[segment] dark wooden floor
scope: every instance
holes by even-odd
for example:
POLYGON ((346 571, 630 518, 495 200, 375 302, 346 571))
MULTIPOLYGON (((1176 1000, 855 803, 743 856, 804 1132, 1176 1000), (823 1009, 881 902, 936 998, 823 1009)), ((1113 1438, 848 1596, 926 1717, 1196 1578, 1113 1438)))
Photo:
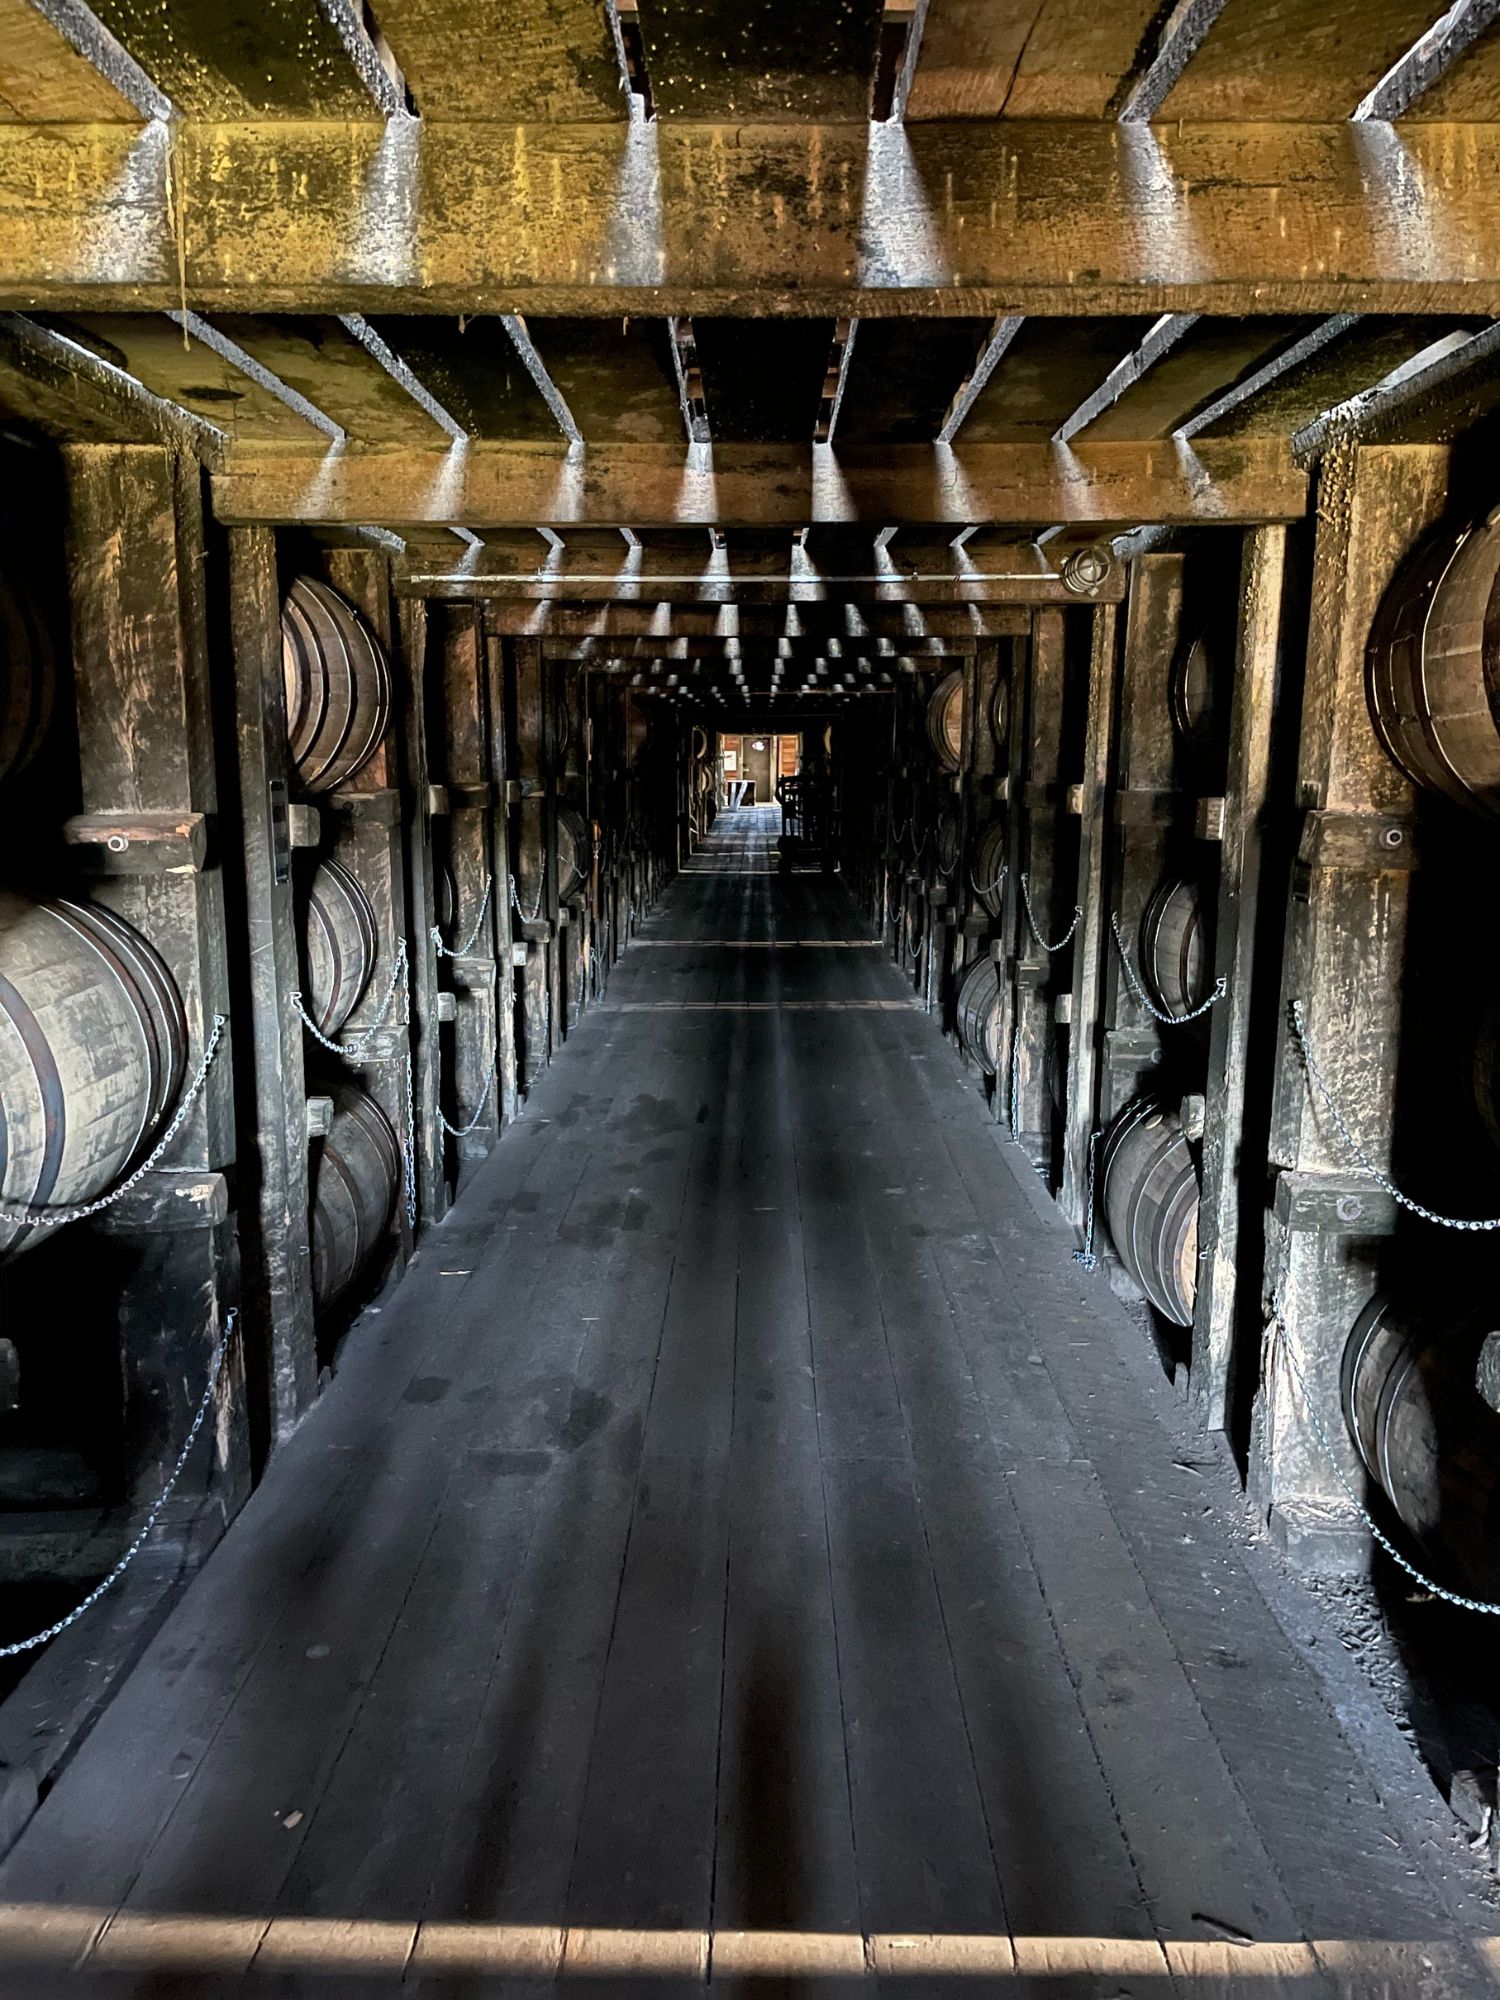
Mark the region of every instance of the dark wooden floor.
POLYGON ((654 1994, 702 1979, 761 1992, 829 1992, 864 1968, 894 1989, 1098 1994, 1489 1991, 1462 1885, 1412 1846, 1373 1788, 1313 1675, 1276 1626, 1209 1501, 1215 1468, 1194 1463, 1164 1425, 1146 1344, 1068 1256, 1068 1241, 837 882, 774 874, 763 813, 722 821, 393 1299, 352 1333, 334 1387, 286 1450, 0 1872, 3 1991, 383 1993, 400 1985, 442 1996, 538 1990, 560 1964, 612 1992, 654 1994))

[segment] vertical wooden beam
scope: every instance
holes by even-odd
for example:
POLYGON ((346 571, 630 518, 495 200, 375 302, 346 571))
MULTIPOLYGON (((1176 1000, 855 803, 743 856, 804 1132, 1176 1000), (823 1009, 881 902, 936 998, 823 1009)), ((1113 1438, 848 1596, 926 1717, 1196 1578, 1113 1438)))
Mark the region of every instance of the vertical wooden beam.
POLYGON ((1107 948, 1106 877, 1109 790, 1117 682, 1115 606, 1099 605, 1092 610, 1090 662, 1080 825, 1080 850, 1076 900, 1083 909, 1073 947, 1063 1171, 1060 1204, 1067 1219, 1081 1230, 1086 1226, 1089 1195, 1089 1154, 1098 1119, 1098 1089, 1104 957, 1107 948))
POLYGON ((1050 606, 1034 614, 1026 722, 1024 852, 1017 858, 1027 874, 1035 927, 1021 914, 1016 965, 1018 1058, 1017 1071, 1017 1137, 1037 1167, 1052 1167, 1053 1115, 1047 1084, 1048 1057, 1055 1045, 1051 1001, 1054 985, 1053 962, 1037 939, 1057 937, 1071 923, 1072 902, 1055 881, 1058 851, 1057 824, 1062 802, 1066 634, 1064 613, 1050 606))
POLYGON ((455 892, 448 949, 462 954, 443 959, 455 998, 449 1102, 450 1122, 462 1128, 476 1118, 472 1131, 451 1142, 460 1180, 465 1166, 483 1158, 493 1145, 500 1129, 497 933, 509 938, 508 900, 504 880, 493 871, 491 819, 495 816, 495 788, 490 775, 488 705, 483 636, 476 606, 452 604, 442 607, 440 627, 444 776, 448 797, 448 860, 455 892))
POLYGON ((516 880, 511 841, 512 815, 507 801, 511 770, 505 641, 486 632, 482 636, 484 685, 486 694, 488 771, 495 802, 489 821, 490 867, 494 885, 492 904, 496 958, 496 1062, 502 1123, 510 1123, 517 1115, 520 1087, 517 1039, 517 992, 513 943, 518 931, 511 899, 512 883, 516 880))
POLYGON ((1285 527, 1268 526, 1246 532, 1241 576, 1215 939, 1214 974, 1226 990, 1211 1014, 1199 1229, 1199 1270, 1192 1338, 1190 1388, 1201 1419, 1209 1428, 1224 1429, 1231 1395, 1241 1219, 1253 1163, 1244 1156, 1247 1078, 1253 1006, 1257 1003, 1255 945, 1260 916, 1261 864, 1269 788, 1286 545, 1285 527))
POLYGON ((431 934, 435 918, 433 843, 427 721, 427 605, 423 599, 403 597, 399 602, 398 651, 400 661, 402 814, 412 1012, 413 1098, 419 1220, 424 1224, 440 1220, 448 1205, 439 1104, 441 1080, 437 961, 431 934))
POLYGON ((252 1013, 239 1046, 252 1071, 257 1135, 241 1173, 242 1201, 254 1203, 255 1223, 241 1210, 247 1345, 253 1335, 262 1357, 270 1441, 285 1439, 316 1395, 317 1366, 309 1240, 308 1140, 302 1028, 291 1006, 291 994, 301 985, 288 818, 290 774, 281 654, 280 605, 274 531, 253 528, 228 530, 230 623, 234 668, 247 936, 246 979, 252 1013))
MULTIPOLYGON (((1303 810, 1300 857, 1289 901, 1271 1154, 1277 1180, 1267 1221, 1267 1277, 1278 1296, 1322 1425, 1357 1489, 1360 1475, 1341 1415, 1339 1374, 1347 1334, 1374 1286, 1372 1239, 1394 1226, 1368 1181, 1351 1175, 1351 1161, 1325 1115, 1310 1106, 1301 1059, 1285 1024, 1292 998, 1305 1006, 1310 1044, 1333 1092, 1378 1164, 1387 1165, 1394 1112, 1410 878, 1412 789, 1381 749, 1367 714, 1364 655, 1374 611, 1401 561, 1446 505, 1451 454, 1446 446, 1362 446, 1345 442, 1325 456, 1319 471, 1311 609, 1299 742, 1298 801, 1303 810), (1367 838, 1323 839, 1330 828, 1367 838)), ((1277 1344, 1271 1342, 1251 1430, 1250 1488, 1283 1546, 1309 1564, 1362 1562, 1368 1543, 1304 1415, 1300 1391, 1277 1344)))
POLYGON ((523 1087, 530 1084, 550 1059, 551 971, 555 881, 548 840, 549 796, 546 780, 545 673, 540 640, 519 638, 507 642, 512 663, 515 727, 515 770, 521 793, 517 805, 514 879, 521 908, 517 923, 528 948, 523 973, 523 1038, 521 1071, 523 1087))
MULTIPOLYGON (((1110 899, 1128 947, 1135 954, 1145 907, 1164 870, 1173 811, 1176 751, 1169 699, 1170 668, 1181 634, 1185 558, 1178 552, 1151 552, 1135 557, 1130 566, 1119 701, 1118 778, 1112 801, 1113 830, 1110 899)), ((1150 1083, 1162 1057, 1160 1033, 1126 981, 1112 934, 1104 944, 1104 1050, 1100 1116, 1106 1122, 1150 1083)))
MULTIPOLYGON (((82 806, 89 812, 142 809, 214 815, 218 805, 213 743, 200 467, 159 448, 79 445, 64 450, 70 517, 69 553, 82 806)), ((238 1288, 237 1241, 224 1184, 235 1153, 234 1048, 227 1029, 220 1053, 165 1165, 102 1222, 105 1229, 130 1241, 132 1276, 118 1308, 131 1491, 137 1501, 154 1496, 172 1467, 203 1387, 212 1350, 238 1288)), ((90 892, 144 934, 169 965, 190 1029, 189 1076, 205 1046, 213 1015, 230 1013, 223 880, 216 865, 106 877, 90 892)), ((249 1458, 242 1371, 236 1359, 221 1385, 207 1480, 195 1487, 185 1480, 168 1511, 166 1533, 195 1538, 215 1533, 248 1492, 249 1458)))

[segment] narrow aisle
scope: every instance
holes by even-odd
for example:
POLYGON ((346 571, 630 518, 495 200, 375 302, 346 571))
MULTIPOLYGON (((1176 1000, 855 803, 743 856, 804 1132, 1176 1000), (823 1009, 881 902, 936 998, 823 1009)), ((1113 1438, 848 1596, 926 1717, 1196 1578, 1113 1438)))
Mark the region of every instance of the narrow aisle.
POLYGON ((337 1374, 0 1870, 0 1904, 51 1908, 24 1994, 77 1960, 120 1993, 414 1991, 451 2000, 615 1971, 624 1994, 747 1977, 745 1991, 820 1991, 831 1972, 898 1978, 902 1992, 952 1991, 951 1973, 1022 1975, 1036 1994, 1489 1992, 1470 1934, 1484 1919, 1467 1876, 1416 1845, 1374 1787, 1316 1678, 1276 1625, 1229 1533, 1213 1466, 1187 1462, 1142 1342, 1070 1247, 836 878, 775 870, 773 808, 723 815, 398 1291, 351 1333, 337 1374), (177 1977, 146 1971, 171 1944, 177 1977))

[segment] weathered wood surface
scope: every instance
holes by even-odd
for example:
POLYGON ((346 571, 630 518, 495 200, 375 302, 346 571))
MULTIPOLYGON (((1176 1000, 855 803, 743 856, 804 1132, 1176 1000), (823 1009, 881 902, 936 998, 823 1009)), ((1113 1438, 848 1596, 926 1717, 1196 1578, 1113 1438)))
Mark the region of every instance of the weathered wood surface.
POLYGON ((450 801, 445 852, 454 897, 443 940, 449 952, 461 951, 461 957, 442 961, 457 1002, 445 1096, 450 1123, 461 1128, 478 1116, 472 1133, 451 1143, 461 1168, 484 1155, 499 1134, 497 933, 509 940, 508 906, 502 880, 498 904, 491 855, 491 819, 497 810, 489 756, 490 717, 479 612, 462 607, 437 614, 437 642, 441 647, 442 771, 450 801))
POLYGON ((1128 76, 1157 9, 1147 0, 1128 0, 1118 8, 1100 9, 1088 0, 929 0, 917 65, 906 109, 907 120, 1008 117, 1017 118, 1102 118, 1109 112, 1122 80, 1128 76))
POLYGON ((186 118, 374 120, 395 106, 394 96, 353 7, 312 8, 297 0, 254 0, 254 4, 226 4, 226 0, 173 0, 170 10, 149 0, 99 0, 93 11, 186 118))
POLYGON ((766 526, 906 522, 963 527, 983 523, 1115 525, 1209 521, 1221 524, 1300 517, 1306 506, 1305 478, 1281 440, 1261 439, 1179 447, 1170 440, 1140 443, 895 446, 860 453, 802 444, 662 447, 600 446, 571 452, 564 442, 479 446, 468 452, 356 450, 325 456, 234 448, 214 478, 215 509, 225 523, 434 523, 475 528, 533 526, 766 526))
POLYGON ((1364 97, 1431 24, 1435 15, 1426 0, 1374 0, 1357 8, 1325 4, 1327 0, 1228 0, 1162 106, 1162 118, 1308 121, 1351 116, 1364 97))
POLYGON ((625 86, 606 10, 589 0, 551 0, 541 9, 522 0, 384 0, 378 22, 423 118, 546 121, 623 120, 626 116, 625 86))
POLYGON ((403 838, 413 1036, 411 1049, 419 1226, 440 1221, 448 1206, 444 1141, 439 1119, 441 1084, 437 957, 431 934, 436 914, 432 813, 429 786, 428 733, 429 678, 440 677, 429 656, 427 607, 423 601, 406 599, 399 606, 400 761, 403 795, 403 838))
POLYGON ((242 1184, 246 1208, 254 1207, 255 1225, 240 1230, 246 1302, 257 1318, 270 1434, 277 1443, 289 1435, 315 1394, 317 1370, 309 1248, 308 1139, 302 1027, 291 1008, 291 994, 300 984, 291 861, 285 818, 290 777, 281 654, 280 604, 274 537, 269 529, 232 530, 229 540, 230 621, 233 646, 251 1019, 246 1037, 254 1086, 256 1136, 242 1184))
POLYGON ((149 443, 196 452, 206 463, 218 463, 224 441, 217 429, 179 404, 164 401, 81 347, 26 316, 8 313, 0 317, 0 410, 23 425, 64 442, 149 443))
POLYGON ((270 1983, 298 1993, 492 1987, 569 1964, 638 1992, 704 1986, 711 1939, 716 1980, 840 1991, 829 1966, 875 1964, 903 1990, 1011 1990, 1012 1953, 1039 1991, 1160 1993, 1169 1951, 1185 1985, 1226 1992, 1421 1991, 1415 1958, 1365 1979, 1373 1953, 1490 1930, 1482 1900, 1434 1837, 1417 1843, 1257 1588, 1261 1559, 1214 1504, 1216 1468, 1183 1470, 1170 1395, 1131 1328, 1069 1262, 1069 1237, 1010 1166, 968 1088, 878 952, 740 949, 770 935, 857 939, 864 931, 836 884, 714 876, 680 882, 646 935, 702 942, 635 952, 443 1228, 441 1245, 347 1344, 336 1381, 65 1772, 0 1873, 11 1984, 30 1995, 86 1951, 110 1985, 270 1983), (1224 1930, 1352 1945, 1303 1947, 1296 1983, 1267 1976, 1290 1946, 1219 1945, 1224 1930))
POLYGON ((659 639, 668 653, 674 637, 770 640, 828 635, 852 642, 868 637, 914 642, 934 637, 962 639, 1017 635, 1029 630, 1030 613, 996 607, 869 606, 863 603, 817 602, 788 609, 614 604, 581 606, 569 603, 533 606, 498 599, 485 604, 486 628, 495 634, 606 642, 614 638, 659 639))
POLYGON ((639 12, 654 105, 662 119, 712 120, 724 124, 862 121, 868 119, 882 9, 881 0, 844 0, 830 8, 809 9, 797 0, 760 0, 749 8, 734 0, 643 0, 639 12))
POLYGON ((1075 899, 1071 874, 1059 880, 1061 786, 1066 776, 1065 724, 1068 662, 1067 625, 1063 613, 1049 610, 1034 614, 1023 724, 1025 747, 1022 827, 1015 857, 1018 878, 1026 873, 1031 915, 1023 907, 1018 921, 1015 966, 1015 1033, 1019 1047, 1013 1062, 1015 1136, 1035 1164, 1050 1174, 1057 1164, 1053 1157, 1055 1113, 1050 1091, 1053 1070, 1062 1057, 1052 1007, 1053 994, 1062 989, 1057 961, 1042 945, 1064 935, 1071 926, 1075 899))
MULTIPOLYGON (((1303 1000, 1310 1046, 1329 1087, 1372 1160, 1388 1170, 1394 1133, 1411 877, 1406 853, 1372 846, 1351 852, 1347 842, 1311 868, 1289 896, 1270 1153, 1272 1169, 1343 1177, 1352 1165, 1347 1149, 1320 1104, 1317 1108, 1286 1018, 1291 1000, 1303 1000)), ((1345 444, 1332 451, 1321 467, 1297 776, 1297 802, 1306 810, 1385 819, 1411 807, 1411 787, 1384 753, 1370 723, 1365 688, 1365 646, 1374 611, 1397 566, 1447 505, 1451 455, 1444 447, 1374 447, 1345 444)), ((1266 1265, 1326 1433, 1345 1451, 1338 1371, 1347 1335, 1374 1286, 1367 1256, 1351 1256, 1347 1235, 1338 1229, 1292 1230, 1277 1218, 1273 1204, 1266 1222, 1266 1265)), ((1284 1359, 1273 1351, 1256 1406, 1250 1474, 1252 1490, 1287 1543, 1304 1547, 1309 1561, 1346 1560, 1366 1546, 1363 1527, 1353 1518, 1303 1412, 1301 1394, 1284 1359)), ((1344 1471, 1359 1479, 1351 1445, 1344 1471)))
POLYGON ((1252 1256, 1254 1220, 1246 1198, 1264 1161, 1262 1103, 1247 1104, 1253 1036, 1267 1000, 1257 981, 1257 938, 1263 934, 1262 857, 1267 824, 1272 737, 1280 649, 1286 537, 1283 529, 1265 528, 1245 537, 1237 629, 1213 970, 1226 989, 1211 1014, 1198 1233, 1199 1259, 1189 1388, 1203 1420, 1209 1428, 1227 1429, 1244 1344, 1236 1342, 1236 1310, 1248 1302, 1240 1258, 1252 1256))
POLYGON ((0 7, 0 122, 116 122, 138 126, 141 114, 133 104, 30 0, 4 0, 0 7))
POLYGON ((1106 957, 1112 948, 1106 908, 1106 869, 1109 841, 1108 798, 1120 676, 1114 607, 1102 607, 1093 612, 1083 758, 1076 899, 1083 912, 1074 942, 1060 1205, 1065 1216, 1081 1231, 1088 1223, 1091 1139, 1098 1125, 1106 957))
POLYGON ((0 191, 8 221, 0 256, 0 303, 57 309, 175 307, 185 289, 197 310, 472 313, 781 312, 842 316, 913 310, 945 314, 1408 311, 1500 312, 1500 134, 1494 125, 1413 124, 1385 148, 1351 123, 1247 125, 1030 121, 741 128, 689 125, 475 126, 423 122, 184 125, 181 129, 0 125, 0 191), (165 190, 168 147, 184 225, 185 273, 165 190))

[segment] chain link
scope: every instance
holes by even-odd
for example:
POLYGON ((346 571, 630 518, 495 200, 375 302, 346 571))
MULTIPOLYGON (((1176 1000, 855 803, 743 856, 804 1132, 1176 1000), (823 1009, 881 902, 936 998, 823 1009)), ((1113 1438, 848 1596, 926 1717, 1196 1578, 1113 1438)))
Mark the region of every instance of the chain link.
POLYGON ((1340 1488, 1376 1542, 1395 1563, 1423 1589, 1443 1601, 1479 1614, 1500 1616, 1500 1603, 1471 1598, 1441 1586, 1415 1566, 1383 1531, 1352 1486, 1318 1416, 1296 1347, 1286 1326, 1279 1295, 1271 1301, 1268 1330, 1277 1336, 1276 1347, 1285 1357, 1295 1380, 1307 1420, 1329 1463, 1340 1488))
POLYGON ((1432 1211, 1404 1194, 1371 1160, 1354 1135, 1319 1068, 1308 1041, 1302 1000, 1291 1001, 1290 1015, 1296 1045, 1311 1084, 1316 1086, 1338 1130, 1362 1171, 1403 1208, 1422 1219, 1440 1227, 1469 1232, 1488 1232, 1500 1230, 1500 1217, 1466 1219, 1451 1217, 1432 1211))
POLYGON ((434 923, 429 934, 437 956, 452 959, 462 958, 467 955, 477 940, 490 904, 493 887, 493 876, 487 874, 483 896, 476 920, 464 944, 456 948, 450 948, 444 944, 440 927, 434 923))
POLYGON ((405 937, 398 939, 392 972, 371 1023, 363 1033, 348 1043, 339 1043, 325 1034, 307 1013, 300 990, 293 990, 289 997, 291 1007, 317 1042, 346 1061, 381 1063, 400 1062, 404 1064, 405 1128, 402 1144, 405 1207, 409 1229, 416 1229, 417 1187, 415 1152, 415 1100, 410 1042, 411 1004, 408 957, 405 937), (384 1023, 399 987, 403 999, 397 1025, 403 1030, 401 1050, 389 1057, 372 1057, 367 1054, 369 1046, 384 1023))
POLYGON ((0 1220, 32 1227, 53 1227, 90 1217, 107 1209, 132 1190, 155 1168, 179 1133, 193 1105, 202 1090, 217 1053, 228 1018, 217 1013, 212 1017, 210 1031, 198 1068, 160 1139, 129 1176, 104 1194, 86 1203, 61 1207, 40 1207, 0 1200, 0 1220))
POLYGON ((1083 1246, 1073 1252, 1074 1261, 1084 1270, 1091 1272, 1097 1267, 1098 1259, 1094 1248, 1096 1208, 1096 1152, 1099 1133, 1097 1128, 1091 1132, 1088 1145, 1085 1238, 1083 1246))
POLYGON ((238 1319, 238 1308, 228 1311, 223 1330, 211 1359, 206 1386, 172 1470, 131 1544, 113 1568, 71 1612, 32 1636, 0 1646, 0 1658, 14 1657, 48 1643, 79 1620, 124 1574, 143 1547, 180 1478, 212 1402, 238 1319))
POLYGON ((1009 1128, 1011 1143, 1018 1143, 1019 1122, 1020 1031, 1018 1019, 1013 1021, 1011 1036, 1012 1046, 1009 1109, 1009 1128))
POLYGON ((982 900, 1002 888, 1008 871, 1008 863, 1002 863, 998 874, 993 882, 982 888, 975 879, 972 864, 970 865, 969 874, 970 885, 974 894, 982 900))
POLYGON ((1208 1013, 1227 994, 1227 981, 1222 977, 1217 979, 1213 990, 1207 999, 1195 1008, 1180 1015, 1167 1014, 1158 1009, 1146 994, 1131 964, 1121 930, 1118 913, 1111 916, 1111 926, 1122 966, 1130 989, 1139 1004, 1158 1021, 1165 1025, 1181 1025, 1189 1023, 1208 1013))
POLYGON ((523 924, 535 924, 539 919, 544 894, 545 882, 539 883, 534 907, 529 916, 523 909, 518 892, 515 878, 512 874, 510 881, 510 900, 512 908, 523 924))
POLYGON ((1061 938, 1050 943, 1042 938, 1035 918, 1030 895, 1028 874, 1024 870, 1019 876, 1028 923, 1032 936, 1039 948, 1049 955, 1059 952, 1070 943, 1080 923, 1083 912, 1081 905, 1075 905, 1071 924, 1061 938))

